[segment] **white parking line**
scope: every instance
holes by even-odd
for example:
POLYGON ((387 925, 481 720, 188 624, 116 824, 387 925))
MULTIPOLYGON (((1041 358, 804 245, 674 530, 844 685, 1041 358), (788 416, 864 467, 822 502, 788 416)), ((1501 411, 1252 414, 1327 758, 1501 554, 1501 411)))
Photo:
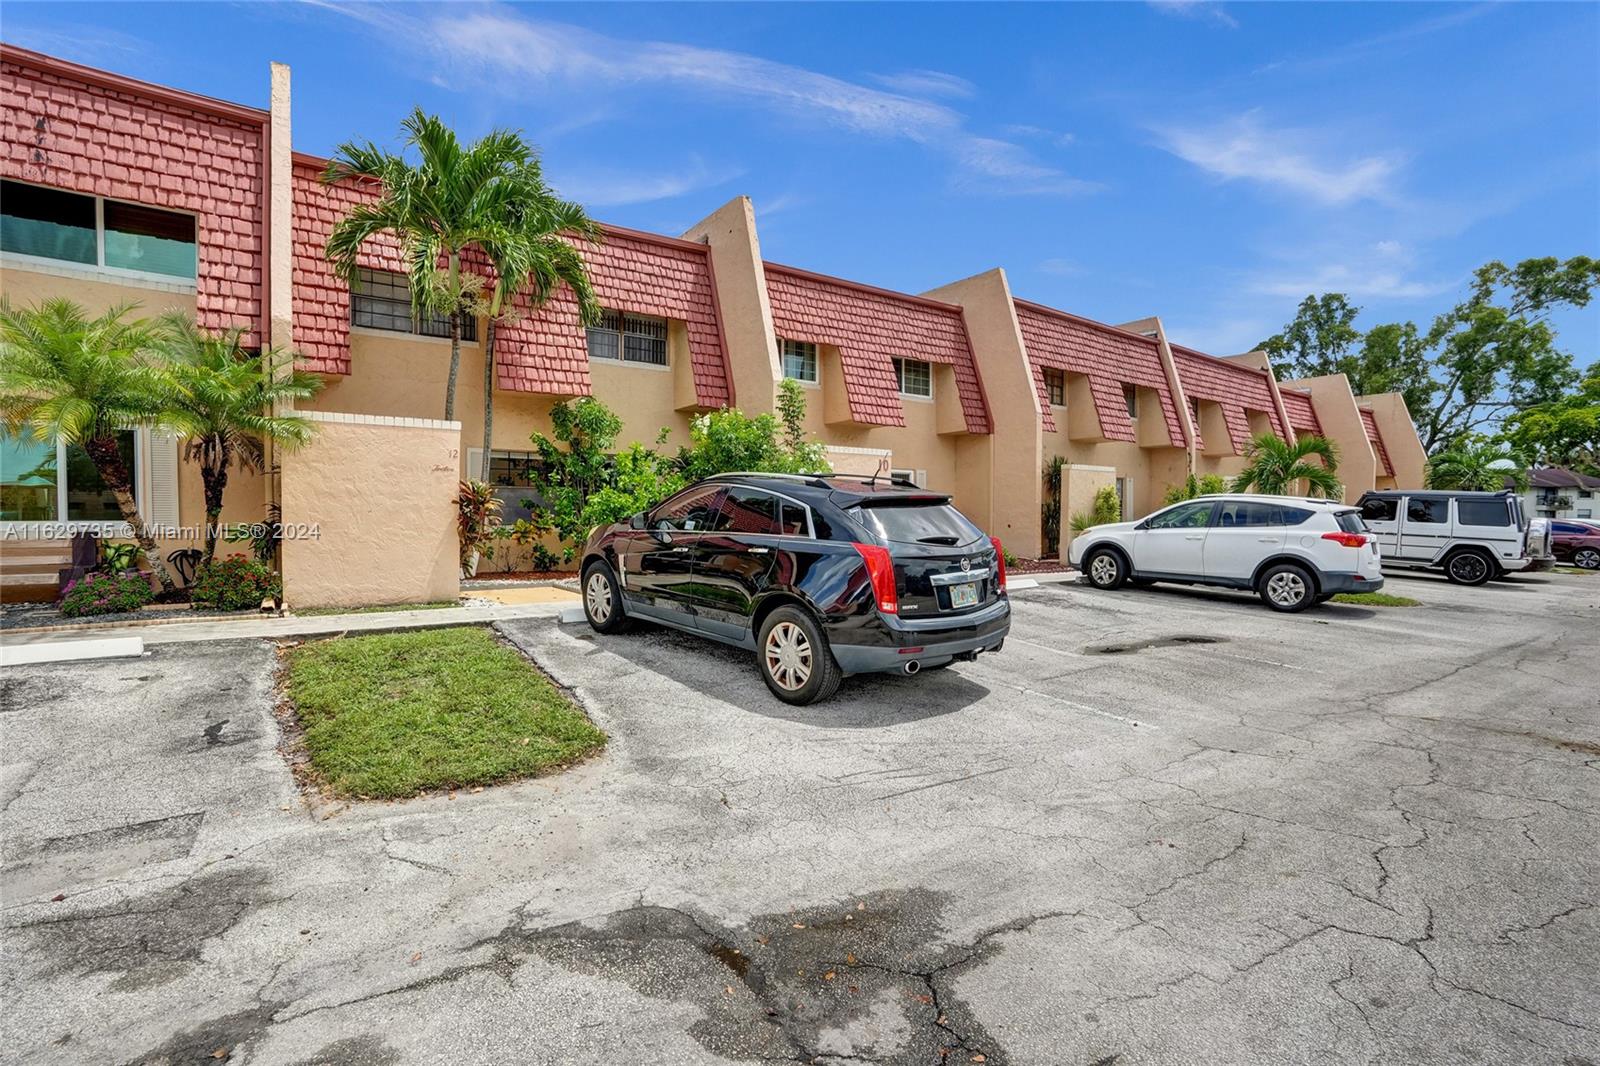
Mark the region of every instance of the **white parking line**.
POLYGON ((1147 723, 1112 712, 1061 698, 1046 692, 1010 681, 1002 677, 992 675, 989 671, 980 669, 976 671, 985 681, 1004 686, 1022 694, 1043 698, 1071 709, 1114 720, 1136 727, 1151 729, 1157 728, 1147 723))

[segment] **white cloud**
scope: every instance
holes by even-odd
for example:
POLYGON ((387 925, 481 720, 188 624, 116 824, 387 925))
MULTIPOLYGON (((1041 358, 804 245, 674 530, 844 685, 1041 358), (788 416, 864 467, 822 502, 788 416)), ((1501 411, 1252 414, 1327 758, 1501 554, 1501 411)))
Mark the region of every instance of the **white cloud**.
POLYGON ((1259 317, 1225 317, 1209 322, 1163 324, 1165 332, 1172 343, 1210 354, 1222 356, 1240 354, 1252 350, 1259 342, 1279 331, 1284 323, 1259 317))
POLYGON ((1147 0, 1149 6, 1165 14, 1186 18, 1207 20, 1231 28, 1237 28, 1239 24, 1220 4, 1209 0, 1147 0))
POLYGON ((1221 124, 1192 127, 1167 126, 1155 130, 1166 150, 1225 180, 1242 179, 1277 186, 1328 204, 1343 204, 1361 200, 1394 201, 1393 185, 1401 164, 1394 156, 1366 155, 1337 161, 1319 157, 1316 135, 1299 130, 1265 128, 1253 111, 1221 124))
POLYGON ((1400 300, 1429 298, 1456 289, 1461 279, 1424 280, 1408 276, 1405 270, 1373 263, 1361 263, 1355 265, 1331 264, 1300 274, 1272 274, 1257 278, 1250 286, 1251 290, 1260 294, 1298 299, 1308 295, 1329 292, 1340 292, 1357 299, 1400 300))
POLYGON ((740 170, 712 171, 698 159, 693 159, 677 172, 665 172, 657 168, 646 171, 583 171, 575 173, 552 173, 549 178, 553 187, 591 207, 610 207, 646 203, 674 198, 692 192, 726 183, 742 175, 740 170))
MULTIPOLYGON (((502 7, 458 5, 416 16, 404 7, 381 7, 308 0, 379 29, 384 39, 426 49, 460 78, 520 96, 553 85, 592 94, 608 89, 677 89, 774 110, 805 120, 822 121, 859 134, 907 140, 950 155, 962 169, 964 186, 992 193, 1071 194, 1095 188, 1037 160, 1020 145, 970 133, 965 115, 944 104, 879 89, 751 54, 670 42, 613 38, 569 25, 532 19, 502 7)), ((915 71, 924 89, 936 82, 948 93, 960 79, 930 71, 915 71)))
POLYGON ((976 95, 976 86, 967 79, 945 72, 922 69, 916 69, 893 74, 872 74, 873 80, 899 93, 915 96, 941 96, 959 98, 969 98, 976 95))
POLYGON ((1075 135, 1069 132, 1060 132, 1035 125, 1027 124, 1010 124, 1004 127, 1004 132, 1013 137, 1031 138, 1046 141, 1058 147, 1066 147, 1072 145, 1076 139, 1075 135))

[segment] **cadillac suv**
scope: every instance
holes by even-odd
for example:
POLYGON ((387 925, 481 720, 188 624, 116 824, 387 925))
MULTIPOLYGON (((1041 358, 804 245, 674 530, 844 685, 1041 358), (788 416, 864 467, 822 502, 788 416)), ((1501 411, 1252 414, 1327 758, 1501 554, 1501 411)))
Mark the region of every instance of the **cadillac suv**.
POLYGON ((582 601, 589 624, 600 633, 618 632, 633 618, 664 624, 755 652, 759 670, 772 693, 787 703, 806 704, 830 697, 845 675, 888 670, 912 674, 1000 649, 1009 629, 1010 612, 1002 547, 951 506, 949 497, 885 478, 739 473, 707 478, 626 522, 595 529, 584 547, 581 572, 582 601))

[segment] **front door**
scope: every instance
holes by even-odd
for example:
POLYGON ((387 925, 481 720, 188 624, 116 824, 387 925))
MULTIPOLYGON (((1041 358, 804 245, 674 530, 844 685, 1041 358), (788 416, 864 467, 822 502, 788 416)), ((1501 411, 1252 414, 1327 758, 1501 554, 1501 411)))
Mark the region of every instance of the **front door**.
POLYGON ((691 589, 693 561, 700 538, 714 523, 727 490, 718 486, 707 486, 690 490, 668 500, 649 515, 646 531, 633 535, 623 559, 622 584, 630 599, 648 616, 651 611, 667 612, 680 622, 692 617, 691 589))
POLYGON ((1397 557, 1410 560, 1433 561, 1451 541, 1450 501, 1448 497, 1415 495, 1407 498, 1403 519, 1400 529, 1397 557))
POLYGON ((766 587, 781 533, 779 498, 758 489, 731 487, 712 529, 700 536, 694 554, 693 582, 689 585, 691 600, 703 629, 727 637, 740 638, 749 630, 754 601, 766 587))
POLYGON ((1137 530, 1133 539, 1133 569, 1139 573, 1160 573, 1198 577, 1203 575, 1203 551, 1215 503, 1208 500, 1181 504, 1151 517, 1143 529, 1137 530))
POLYGON ((1362 520, 1378 544, 1381 556, 1385 558, 1399 558, 1399 529, 1398 510, 1404 499, 1399 497, 1386 497, 1368 496, 1360 502, 1362 520))
POLYGON ((1288 531, 1284 505, 1266 501, 1225 500, 1218 503, 1215 522, 1207 532, 1203 552, 1205 576, 1209 579, 1224 581, 1250 581, 1260 561, 1283 546, 1288 531))

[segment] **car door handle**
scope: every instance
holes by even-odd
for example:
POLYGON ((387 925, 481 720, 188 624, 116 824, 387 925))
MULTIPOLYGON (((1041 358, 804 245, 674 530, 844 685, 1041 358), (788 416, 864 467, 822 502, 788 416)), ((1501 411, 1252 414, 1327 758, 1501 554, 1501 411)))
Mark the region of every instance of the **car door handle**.
POLYGON ((686 547, 680 547, 675 547, 671 549, 671 553, 686 553, 690 550, 686 547))
POLYGON ((747 549, 749 554, 765 554, 771 550, 766 547, 751 547, 747 549))
POLYGON ((1277 537, 1258 537, 1258 541, 1262 543, 1275 543, 1282 539, 1277 537))
POLYGON ((1200 535, 1189 535, 1184 539, 1191 541, 1199 541, 1204 539, 1204 535, 1202 534, 1200 535))

